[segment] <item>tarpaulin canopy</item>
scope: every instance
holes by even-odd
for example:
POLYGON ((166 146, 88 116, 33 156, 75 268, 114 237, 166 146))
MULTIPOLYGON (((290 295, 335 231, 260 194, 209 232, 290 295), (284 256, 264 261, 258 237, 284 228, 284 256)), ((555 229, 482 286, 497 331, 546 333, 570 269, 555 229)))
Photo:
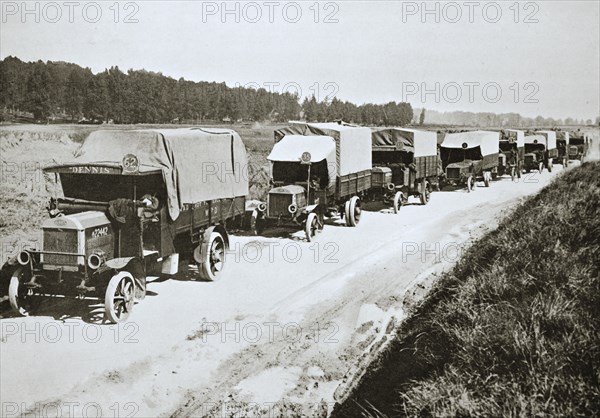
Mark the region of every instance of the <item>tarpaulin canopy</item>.
POLYGON ((547 142, 546 141, 547 149, 549 150, 556 149, 557 145, 556 142, 556 132, 554 131, 537 131, 536 134, 538 134, 542 135, 546 138, 547 142))
POLYGON ((524 147, 525 142, 524 140, 525 136, 525 132, 521 130, 512 129, 508 129, 505 131, 515 134, 517 147, 524 147))
POLYGON ((310 162, 313 163, 326 160, 328 165, 335 165, 336 151, 335 141, 332 137, 326 136, 314 136, 292 135, 286 135, 276 144, 267 158, 269 161, 292 162, 302 162, 302 158, 305 153, 310 153, 310 161, 303 161, 306 163, 310 162))
POLYGON ((373 151, 391 149, 397 151, 412 153, 415 151, 414 146, 413 134, 414 133, 395 128, 386 128, 382 129, 373 129, 371 134, 372 146, 373 151))
POLYGON ((469 131, 467 132, 446 134, 442 143, 441 142, 441 147, 445 148, 466 149, 480 147, 482 156, 492 155, 499 153, 500 132, 482 131, 469 131))
MULTIPOLYGON (((336 147, 336 157, 337 175, 342 176, 372 169, 371 142, 371 131, 369 128, 335 123, 320 123, 290 122, 290 126, 279 130, 275 132, 276 141, 280 140, 286 135, 321 136, 328 136, 334 139, 336 147)), ((312 152, 307 149, 306 152, 312 152)))
POLYGON ((545 136, 541 135, 529 135, 524 138, 525 143, 528 144, 541 144, 547 147, 547 139, 545 136))
POLYGON ((121 130, 101 130, 91 133, 76 153, 74 161, 60 166, 47 167, 47 171, 66 166, 121 166, 126 155, 133 154, 139 162, 139 173, 154 171, 161 172, 167 190, 169 215, 173 220, 177 219, 184 204, 191 204, 211 200, 246 196, 248 192, 248 180, 243 173, 247 168, 247 157, 245 147, 239 135, 234 130, 210 128, 187 128, 183 129, 121 130))

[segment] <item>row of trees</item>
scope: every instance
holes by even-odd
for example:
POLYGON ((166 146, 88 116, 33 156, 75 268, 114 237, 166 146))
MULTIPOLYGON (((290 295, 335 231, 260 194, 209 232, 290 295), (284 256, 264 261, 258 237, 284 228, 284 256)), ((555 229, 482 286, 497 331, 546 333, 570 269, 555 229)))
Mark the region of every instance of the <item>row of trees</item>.
MULTIPOLYGON (((539 116, 534 118, 524 117, 517 113, 506 113, 500 114, 485 112, 481 112, 477 113, 473 112, 455 111, 451 112, 440 112, 432 110, 427 110, 425 117, 424 109, 415 109, 415 115, 412 121, 413 124, 423 124, 423 120, 416 115, 424 115, 424 124, 439 125, 474 126, 481 127, 528 127, 551 126, 576 125, 591 125, 595 122, 589 118, 588 120, 571 118, 561 119, 546 118, 539 116)), ((600 124, 600 116, 595 121, 596 125, 600 124)))
POLYGON ((379 125, 404 125, 410 123, 413 116, 410 104, 393 102, 383 105, 365 104, 360 106, 335 99, 319 102, 313 97, 305 99, 301 106, 297 94, 271 92, 261 88, 229 87, 224 83, 188 81, 182 78, 178 80, 156 73, 143 70, 130 70, 125 73, 115 66, 98 74, 74 64, 62 62, 24 62, 15 57, 8 57, 0 62, 0 108, 31 113, 36 120, 44 120, 57 117, 78 120, 82 118, 119 123, 167 123, 189 121, 251 120, 256 121, 268 120, 281 122, 302 117, 310 121, 321 121, 339 119, 360 124, 379 125))

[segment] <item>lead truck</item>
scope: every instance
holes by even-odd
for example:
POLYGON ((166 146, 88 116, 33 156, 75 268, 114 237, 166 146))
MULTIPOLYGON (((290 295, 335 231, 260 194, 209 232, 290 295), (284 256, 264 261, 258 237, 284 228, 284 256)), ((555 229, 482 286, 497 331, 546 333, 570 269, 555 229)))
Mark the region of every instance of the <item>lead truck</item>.
POLYGON ((317 233, 323 229, 325 217, 344 217, 348 226, 357 226, 361 215, 361 199, 371 187, 372 166, 371 161, 371 129, 364 127, 360 127, 342 123, 318 123, 290 122, 288 127, 275 131, 275 145, 267 158, 271 167, 271 189, 268 194, 267 202, 258 205, 252 216, 255 220, 256 233, 261 233, 264 228, 271 225, 303 227, 308 241, 313 240, 317 233))
POLYGON ((247 166, 246 150, 239 135, 232 130, 220 129, 191 128, 155 130, 104 130, 91 133, 71 163, 49 166, 44 171, 55 177, 62 187, 63 196, 52 198, 48 210, 51 217, 42 224, 43 248, 26 250, 9 260, 2 269, 2 280, 14 311, 21 315, 28 315, 38 297, 67 296, 104 300, 106 318, 112 322, 125 321, 131 312, 134 304, 145 296, 147 271, 160 268, 161 274, 176 275, 180 253, 188 257, 198 268, 198 274, 208 280, 215 280, 222 275, 229 241, 226 225, 243 218, 248 185, 242 172, 247 166))

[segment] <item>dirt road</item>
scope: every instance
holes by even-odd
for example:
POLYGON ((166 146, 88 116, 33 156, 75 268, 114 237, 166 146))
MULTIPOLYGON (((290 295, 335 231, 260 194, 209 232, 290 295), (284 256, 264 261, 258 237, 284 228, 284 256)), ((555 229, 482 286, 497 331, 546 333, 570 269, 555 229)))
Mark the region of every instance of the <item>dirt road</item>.
POLYGON ((370 357, 369 353, 385 342, 394 322, 402 320, 406 289, 419 290, 419 283, 456 261, 469 241, 495 225, 495 219, 524 197, 540 189, 561 171, 561 165, 552 173, 532 173, 513 184, 508 177, 470 193, 465 191, 435 192, 428 206, 421 206, 414 200, 397 215, 365 211, 357 229, 328 224, 314 244, 295 238, 233 237, 224 278, 214 283, 185 279, 155 279, 148 285, 149 295, 135 308, 128 324, 100 326, 101 308, 86 301, 48 300, 43 303, 36 317, 20 318, 6 317, 0 321, 2 336, 0 347, 2 416, 17 416, 26 412, 43 416, 228 416, 235 411, 243 411, 243 416, 290 416, 302 412, 310 416, 323 415, 341 397, 370 357))

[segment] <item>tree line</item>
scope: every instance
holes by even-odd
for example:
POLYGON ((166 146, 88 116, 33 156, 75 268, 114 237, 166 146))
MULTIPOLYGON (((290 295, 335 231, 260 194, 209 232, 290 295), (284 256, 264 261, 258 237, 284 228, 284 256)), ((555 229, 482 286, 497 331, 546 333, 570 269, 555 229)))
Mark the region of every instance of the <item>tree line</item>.
POLYGON ((224 83, 208 82, 195 82, 181 78, 177 80, 159 73, 131 69, 125 72, 114 66, 97 74, 76 64, 63 62, 24 62, 15 57, 9 56, 0 62, 0 109, 9 114, 29 113, 36 121, 45 122, 51 119, 74 121, 82 120, 123 124, 150 123, 183 123, 234 121, 269 121, 282 122, 300 118, 315 122, 341 119, 351 123, 370 125, 406 125, 413 119, 412 105, 406 103, 368 104, 358 105, 337 99, 317 101, 314 96, 307 98, 300 104, 298 94, 272 92, 262 88, 230 87, 224 83))
POLYGON ((412 123, 415 124, 440 125, 473 126, 474 127, 511 127, 515 128, 522 127, 559 126, 568 125, 585 125, 600 124, 600 117, 596 118, 595 122, 591 119, 586 120, 567 117, 566 119, 562 119, 546 118, 540 115, 534 118, 530 117, 525 117, 517 113, 504 113, 500 114, 487 112, 468 112, 462 111, 442 112, 431 110, 427 110, 425 117, 424 109, 415 109, 415 115, 419 115, 419 111, 424 118, 424 121, 417 116, 413 117, 412 123))

